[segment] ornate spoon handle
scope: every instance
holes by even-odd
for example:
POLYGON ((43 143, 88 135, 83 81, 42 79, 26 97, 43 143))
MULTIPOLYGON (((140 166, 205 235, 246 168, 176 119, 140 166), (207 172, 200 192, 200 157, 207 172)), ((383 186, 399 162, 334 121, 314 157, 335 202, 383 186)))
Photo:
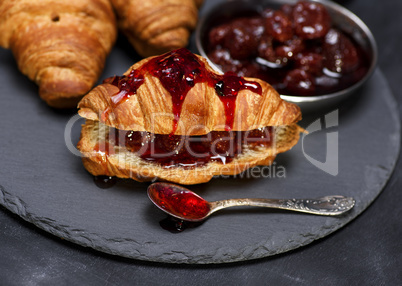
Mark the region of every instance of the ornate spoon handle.
POLYGON ((348 211, 355 205, 355 201, 352 197, 336 196, 327 196, 322 198, 312 199, 251 199, 247 198, 243 199, 233 199, 211 202, 211 213, 224 208, 236 206, 250 206, 274 208, 302 212, 311 214, 331 216, 339 215, 348 211))

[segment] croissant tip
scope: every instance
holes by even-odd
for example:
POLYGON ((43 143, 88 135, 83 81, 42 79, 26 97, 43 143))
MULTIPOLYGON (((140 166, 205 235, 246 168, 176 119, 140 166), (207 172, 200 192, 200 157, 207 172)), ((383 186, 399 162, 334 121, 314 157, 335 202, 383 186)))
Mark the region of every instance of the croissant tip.
POLYGON ((39 86, 39 95, 49 106, 57 108, 69 108, 76 107, 81 98, 91 90, 92 86, 92 82, 90 82, 77 76, 71 77, 67 79, 64 77, 57 77, 57 73, 50 76, 45 76, 38 82, 39 86))
POLYGON ((79 102, 85 94, 85 92, 81 93, 56 93, 47 90, 45 91, 40 88, 39 92, 40 96, 50 107, 62 109, 72 108, 76 108, 79 102))

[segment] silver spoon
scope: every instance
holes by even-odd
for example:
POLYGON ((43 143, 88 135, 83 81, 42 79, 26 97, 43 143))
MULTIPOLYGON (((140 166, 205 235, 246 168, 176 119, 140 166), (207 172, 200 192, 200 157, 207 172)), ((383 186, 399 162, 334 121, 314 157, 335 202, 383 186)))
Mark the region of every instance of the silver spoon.
POLYGON ((224 208, 238 206, 249 206, 264 207, 301 212, 318 215, 333 216, 342 214, 352 209, 355 204, 355 200, 351 197, 337 196, 330 196, 314 199, 254 199, 250 198, 232 199, 210 202, 206 201, 201 197, 193 192, 181 186, 168 183, 154 183, 148 187, 148 196, 153 203, 162 210, 174 217, 187 221, 200 221, 205 219, 213 213, 224 208))

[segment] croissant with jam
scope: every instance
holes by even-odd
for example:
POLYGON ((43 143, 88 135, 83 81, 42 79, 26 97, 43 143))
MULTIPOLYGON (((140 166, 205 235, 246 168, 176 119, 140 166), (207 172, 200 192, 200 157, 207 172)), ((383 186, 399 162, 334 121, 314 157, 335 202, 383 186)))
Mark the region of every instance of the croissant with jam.
POLYGON ((206 182, 216 175, 234 175, 257 165, 270 165, 278 153, 285 152, 297 143, 301 129, 296 123, 301 119, 300 109, 295 105, 282 100, 276 91, 267 83, 258 79, 239 77, 232 73, 219 74, 212 70, 205 59, 184 49, 179 49, 159 56, 147 58, 135 64, 122 76, 115 76, 107 79, 82 99, 79 104, 79 114, 87 120, 82 129, 78 148, 83 154, 83 163, 87 170, 95 176, 102 175, 130 178, 140 181, 148 181, 157 179, 184 184, 194 184, 206 182))
POLYGON ((19 69, 32 80, 39 85, 39 94, 50 106, 61 108, 76 107, 78 102, 93 86, 98 79, 103 69, 105 60, 115 41, 117 32, 116 22, 112 7, 108 0, 72 0, 66 1, 44 0, 38 1, 22 0, 0 1, 0 46, 11 49, 17 62, 19 69))
POLYGON ((202 5, 203 0, 149 0, 145 1, 141 0, 110 0, 116 12, 119 27, 139 54, 144 57, 157 55, 179 48, 185 47, 188 43, 190 33, 196 26, 198 14, 198 8, 202 5))

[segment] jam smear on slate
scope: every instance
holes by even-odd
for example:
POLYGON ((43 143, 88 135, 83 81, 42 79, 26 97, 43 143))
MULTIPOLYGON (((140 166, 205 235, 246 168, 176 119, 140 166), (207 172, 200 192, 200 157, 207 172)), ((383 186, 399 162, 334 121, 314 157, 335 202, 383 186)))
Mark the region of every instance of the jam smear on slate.
MULTIPOLYGON (((231 130, 233 126, 235 103, 239 91, 246 89, 250 90, 260 95, 262 94, 262 89, 259 83, 248 81, 232 73, 227 73, 223 75, 217 75, 206 68, 204 62, 200 61, 195 55, 186 49, 182 48, 153 58, 146 62, 143 66, 136 70, 132 70, 127 76, 115 76, 107 79, 103 82, 118 86, 119 92, 112 97, 113 107, 115 107, 127 100, 131 95, 135 94, 140 87, 144 82, 144 75, 148 73, 158 78, 163 87, 169 92, 172 98, 174 119, 173 124, 172 135, 176 131, 183 103, 188 93, 196 84, 205 82, 210 86, 214 88, 218 96, 224 104, 226 119, 226 130, 231 130)), ((107 109, 102 115, 102 121, 106 121, 111 109, 107 109)))
POLYGON ((172 233, 179 233, 183 231, 188 228, 194 228, 200 226, 204 221, 197 222, 187 221, 182 220, 169 215, 164 219, 162 219, 159 223, 162 228, 171 232, 172 233))
POLYGON ((94 182, 96 186, 102 189, 105 189, 113 187, 117 182, 117 178, 112 176, 94 176, 94 182))

